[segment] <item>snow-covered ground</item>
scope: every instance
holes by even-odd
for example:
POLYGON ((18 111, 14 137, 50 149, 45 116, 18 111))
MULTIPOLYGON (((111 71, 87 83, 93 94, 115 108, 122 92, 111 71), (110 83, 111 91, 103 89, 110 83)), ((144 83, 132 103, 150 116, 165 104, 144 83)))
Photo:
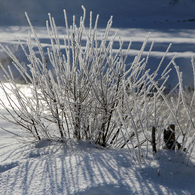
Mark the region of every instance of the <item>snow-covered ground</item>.
POLYGON ((113 15, 114 19, 113 27, 122 28, 144 28, 167 29, 167 28, 176 29, 174 28, 181 29, 183 28, 188 29, 194 29, 195 19, 194 12, 195 4, 194 0, 147 0, 119 0, 121 1, 115 0, 116 1, 110 0, 97 0, 99 1, 91 0, 92 1, 84 0, 68 0, 64 1, 58 0, 50 0, 48 3, 48 0, 30 0, 26 1, 22 0, 0 0, 0 25, 13 26, 28 26, 26 19, 24 17, 24 12, 27 11, 35 26, 45 26, 45 21, 47 17, 48 12, 52 13, 56 20, 56 24, 62 26, 64 25, 64 21, 62 9, 66 9, 69 20, 72 24, 72 15, 75 15, 78 22, 80 17, 82 13, 81 5, 84 5, 88 12, 86 16, 86 24, 89 24, 89 11, 93 11, 93 15, 96 16, 98 13, 100 16, 98 27, 102 27, 104 28, 107 22, 111 15, 113 15))
MULTIPOLYGON (((105 1, 102 0, 98 1, 74 0, 74 2, 69 0, 65 1, 50 1, 49 3, 45 0, 40 1, 36 0, 31 0, 27 1, 21 0, 13 0, 4 1, 0 1, 0 43, 10 46, 14 53, 16 52, 18 57, 23 61, 26 61, 23 52, 18 48, 16 35, 25 42, 28 35, 28 23, 23 12, 27 12, 33 25, 36 26, 36 31, 44 47, 47 47, 50 42, 48 38, 45 26, 45 21, 49 19, 47 13, 50 12, 55 19, 59 32, 63 40, 63 35, 65 31, 64 26, 64 22, 63 9, 66 9, 69 24, 72 24, 72 16, 75 15, 77 24, 79 23, 82 12, 81 5, 85 5, 87 12, 85 26, 89 26, 89 12, 93 10, 93 22, 94 22, 97 14, 100 14, 98 25, 99 30, 106 27, 107 22, 112 14, 113 16, 113 28, 119 29, 118 37, 121 37, 124 42, 124 48, 127 47, 127 43, 133 36, 134 38, 130 55, 134 57, 138 52, 141 47, 142 43, 149 32, 151 32, 150 41, 155 40, 155 44, 147 67, 154 71, 160 61, 163 54, 170 43, 173 43, 170 50, 169 54, 165 59, 162 68, 162 70, 176 52, 177 54, 176 62, 184 76, 184 85, 190 85, 193 83, 192 79, 191 56, 193 56, 195 52, 194 41, 195 43, 195 15, 194 17, 195 4, 195 0, 163 0, 165 1, 157 0, 136 0, 127 1, 129 0, 115 1, 111 0, 105 1)), ((167 86, 173 87, 177 82, 174 71, 172 71, 167 86)), ((0 53, 0 61, 4 64, 10 64, 10 59, 1 52, 0 53)), ((131 56, 128 62, 131 63, 133 58, 131 56)), ((145 49, 149 50, 149 43, 145 49)), ((2 71, 0 71, 0 78, 2 78, 2 71)), ((118 45, 116 42, 115 46, 117 49, 118 45)))
POLYGON ((115 149, 106 149, 98 148, 94 145, 86 142, 71 140, 67 140, 63 143, 47 141, 47 140, 36 143, 19 143, 9 138, 4 135, 1 139, 0 154, 1 161, 0 168, 0 190, 1 194, 58 194, 105 195, 115 195, 122 194, 126 195, 133 194, 145 194, 150 195, 173 194, 177 195, 182 194, 193 194, 195 189, 194 182, 195 168, 191 163, 187 166, 181 163, 181 159, 174 151, 160 151, 161 158, 153 161, 151 155, 141 169, 138 164, 134 164, 133 160, 126 149, 117 150, 115 149))
MULTIPOLYGON (((114 45, 114 49, 118 49, 120 44, 116 41, 120 38, 124 41, 124 54, 129 42, 133 37, 133 41, 129 55, 127 59, 127 64, 132 62, 134 58, 138 53, 145 39, 150 31, 150 38, 143 54, 143 58, 147 56, 151 42, 155 39, 155 43, 152 51, 146 68, 155 71, 170 43, 173 43, 162 65, 161 72, 171 60, 173 56, 177 54, 175 61, 183 73, 183 81, 186 86, 193 84, 193 78, 191 62, 191 57, 195 55, 195 29, 167 29, 163 30, 153 29, 129 28, 123 28, 118 31, 115 44, 114 45)), ((10 27, 0 27, 0 43, 5 46, 6 44, 13 51, 20 61, 28 63, 22 50, 18 44, 17 35, 25 46, 28 36, 28 32, 31 28, 24 26, 20 27, 16 26, 12 26, 10 27)), ((46 27, 35 27, 35 29, 41 42, 44 49, 50 46, 50 41, 49 37, 47 33, 46 27)), ((174 70, 170 72, 170 78, 167 83, 167 87, 168 86, 174 87, 178 82, 176 73, 172 64, 171 68, 174 70)), ((5 65, 11 64, 11 59, 4 52, 0 52, 0 61, 5 65)), ((65 27, 58 27, 58 32, 60 36, 61 41, 63 44, 63 36, 65 31, 65 27)), ((110 31, 110 35, 113 35, 117 29, 114 28, 110 31)), ((16 71, 13 72, 18 78, 20 74, 16 71)), ((99 28, 99 33, 104 32, 105 29, 99 28)), ((0 78, 3 78, 3 73, 0 69, 0 78)))
MULTIPOLYGON (((150 154, 146 163, 142 168, 135 164, 126 149, 121 150, 115 149, 103 149, 87 142, 72 140, 66 140, 65 143, 53 142, 45 140, 37 143, 25 143, 19 142, 11 135, 0 129, 0 194, 87 194, 164 194, 195 194, 195 170, 194 166, 195 160, 192 158, 188 166, 181 163, 181 158, 176 152, 163 150, 159 154, 161 159, 152 160, 152 155, 150 154)), ((70 24, 72 21, 72 14, 76 15, 76 20, 79 21, 79 18, 82 14, 81 4, 85 6, 87 10, 86 27, 89 22, 88 18, 89 11, 93 11, 94 19, 96 14, 100 14, 99 24, 98 22, 99 32, 103 31, 110 16, 113 15, 113 28, 112 32, 117 28, 119 28, 118 36, 124 40, 124 49, 131 37, 135 37, 132 47, 128 63, 132 62, 132 57, 136 55, 141 47, 142 43, 149 32, 151 32, 150 40, 155 39, 155 44, 148 63, 148 68, 155 70, 170 42, 173 44, 164 62, 164 67, 177 52, 178 54, 175 61, 183 73, 184 84, 189 85, 193 83, 191 63, 191 57, 195 52, 195 0, 122 0, 118 1, 108 0, 91 1, 83 0, 69 0, 65 1, 57 0, 30 0, 26 1, 22 0, 0 0, 0 44, 9 46, 20 60, 26 62, 24 55, 17 43, 16 35, 25 43, 28 36, 29 28, 23 12, 27 11, 39 37, 45 48, 49 46, 49 40, 46 31, 45 22, 48 18, 47 13, 50 12, 55 19, 58 26, 58 31, 61 36, 65 31, 64 27, 63 9, 66 9, 70 24)), ((11 59, 0 50, 0 62, 6 66, 11 63, 11 59)), ((167 85, 173 86, 177 83, 174 71, 170 73, 170 78, 167 85)), ((18 131, 14 126, 0 120, 1 127, 11 130, 18 131)), ((116 41, 114 47, 119 47, 116 41)), ((0 70, 0 79, 3 74, 0 70)), ((146 51, 150 48, 148 43, 146 51)), ((1 92, 1 99, 4 98, 1 92)), ((2 108, 0 112, 5 112, 2 108)), ((13 73, 18 76, 17 72, 13 73)))

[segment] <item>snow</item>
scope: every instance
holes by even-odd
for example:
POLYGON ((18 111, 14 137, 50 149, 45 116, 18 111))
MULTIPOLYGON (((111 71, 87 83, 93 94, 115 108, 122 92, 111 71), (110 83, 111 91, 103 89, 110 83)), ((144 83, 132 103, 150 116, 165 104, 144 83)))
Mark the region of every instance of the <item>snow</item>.
MULTIPOLYGON (((127 60, 127 64, 132 62, 134 58, 138 53, 148 33, 151 32, 149 41, 146 47, 143 57, 146 57, 151 43, 155 39, 155 43, 147 66, 147 68, 152 70, 150 71, 155 71, 162 58, 166 50, 170 43, 172 43, 170 50, 164 61, 162 65, 162 71, 172 58, 173 56, 177 54, 177 56, 175 60, 180 69, 183 73, 184 85, 188 86, 193 84, 193 77, 191 63, 191 57, 195 55, 195 29, 170 29, 164 30, 150 29, 130 28, 120 29, 117 35, 116 41, 114 45, 114 49, 118 49, 119 45, 117 41, 121 37, 124 42, 124 52, 127 47, 129 41, 133 37, 133 42, 131 47, 130 54, 127 60)), ((10 27, 0 27, 0 42, 3 46, 8 45, 11 49, 17 56, 20 61, 27 63, 26 58, 22 50, 18 45, 18 41, 17 36, 25 44, 28 37, 28 32, 31 28, 24 26, 20 27, 16 26, 12 26, 10 27)), ((44 49, 50 47, 50 40, 47 34, 46 27, 34 27, 37 33, 44 49)), ((178 82, 176 78, 176 73, 173 66, 170 67, 174 70, 170 72, 170 78, 167 83, 167 87, 168 86, 174 87, 178 82)), ((2 64, 6 65, 10 64, 10 60, 6 54, 0 49, 0 57, 2 64)), ((65 27, 58 27, 58 32, 60 36, 60 39, 63 43, 63 34, 65 31, 65 27)), ((117 29, 113 28, 110 33, 110 36, 114 34, 117 29)), ((3 73, 0 69, 0 78, 3 78, 3 73)), ((17 78, 20 74, 16 71, 14 73, 17 78)), ((100 28, 99 31, 100 33, 105 30, 100 28)))
POLYGON ((67 139, 64 143, 45 140, 35 143, 20 143, 10 138, 4 138, 1 142, 1 151, 0 156, 1 160, 0 169, 0 190, 1 194, 87 194, 146 194, 192 194, 194 191, 194 178, 195 170, 192 164, 188 166, 181 163, 180 158, 174 151, 161 151, 160 155, 160 159, 151 160, 152 156, 148 157, 147 163, 141 168, 135 164, 126 149, 106 149, 98 147, 92 143, 67 139))
MULTIPOLYGON (((148 195, 153 194, 194 194, 195 190, 194 181, 195 170, 194 167, 195 160, 193 157, 188 166, 182 162, 182 157, 176 151, 161 150, 154 160, 151 153, 146 159, 146 163, 142 165, 142 168, 134 162, 126 149, 106 149, 98 147, 92 143, 67 139, 62 143, 57 141, 53 141, 44 140, 40 142, 32 143, 24 142, 18 139, 4 131, 0 129, 0 194, 79 194, 83 195, 100 194, 144 194, 148 195)), ((98 25, 100 33, 102 31, 111 15, 115 16, 111 34, 119 27, 118 36, 126 43, 132 36, 134 39, 128 63, 130 63, 133 56, 137 54, 148 32, 151 32, 150 42, 155 38, 155 44, 149 60, 148 67, 154 70, 160 61, 170 42, 173 43, 170 52, 165 60, 164 65, 168 63, 173 56, 177 53, 176 62, 183 74, 185 86, 193 83, 191 63, 191 57, 195 52, 195 15, 194 17, 195 4, 194 0, 125 0, 116 1, 106 0, 92 1, 80 0, 68 1, 53 0, 49 1, 43 0, 30 0, 26 1, 22 0, 0 0, 0 43, 3 45, 8 45, 21 61, 26 62, 24 54, 18 46, 16 36, 20 37, 21 41, 25 43, 28 36, 29 28, 23 12, 27 11, 32 22, 40 39, 43 44, 44 48, 49 47, 49 39, 46 32, 45 22, 48 18, 47 12, 50 12, 55 18, 59 34, 63 34, 65 30, 64 25, 63 9, 66 9, 70 24, 74 13, 78 22, 82 13, 81 4, 83 4, 87 10, 86 27, 89 22, 89 11, 93 11, 94 19, 96 14, 100 14, 100 19, 98 25)), ((16 127, 0 119, 0 126, 7 129, 15 132, 19 131, 16 127)), ((11 63, 10 59, 0 49, 0 60, 5 66, 11 63)), ((172 71, 167 85, 174 86, 177 82, 174 71, 172 71)), ((0 78, 2 79, 3 72, 0 69, 0 78)), ((19 78, 18 72, 13 73, 19 78)), ((1 92, 1 99, 4 99, 1 92)), ((145 57, 148 52, 144 52, 145 57)), ((148 44, 146 50, 150 47, 148 44)), ((0 112, 6 112, 1 109, 0 112)), ((117 49, 117 41, 115 45, 117 49)))
POLYGON ((12 25, 16 26, 20 25, 28 25, 26 20, 24 17, 24 12, 27 11, 34 25, 39 26, 45 26, 45 21, 48 17, 47 16, 48 12, 52 13, 56 20, 56 24, 62 26, 64 25, 64 21, 62 9, 66 9, 69 20, 72 24, 72 15, 75 15, 78 22, 80 17, 82 14, 81 4, 82 6, 83 4, 88 11, 86 18, 86 24, 89 24, 89 11, 93 11, 94 16, 100 13, 100 19, 97 27, 105 27, 106 24, 111 15, 113 15, 114 19, 113 27, 122 28, 149 28, 162 29, 173 28, 182 29, 180 28, 194 29, 194 16, 195 0, 162 0, 134 0, 130 1, 126 0, 117 1, 109 0, 105 1, 105 0, 92 1, 84 0, 74 0, 74 2, 71 0, 62 1, 58 0, 57 1, 53 0, 48 1, 46 0, 30 0, 26 1, 22 0, 1 0, 0 13, 0 23, 8 26, 12 25))

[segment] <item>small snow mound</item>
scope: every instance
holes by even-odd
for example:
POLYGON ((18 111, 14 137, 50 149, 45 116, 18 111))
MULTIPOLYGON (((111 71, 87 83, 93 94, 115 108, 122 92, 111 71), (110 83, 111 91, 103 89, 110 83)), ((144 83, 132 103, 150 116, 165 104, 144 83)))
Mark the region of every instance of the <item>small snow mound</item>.
POLYGON ((50 145, 51 145, 51 141, 47 139, 43 139, 45 140, 42 140, 38 142, 35 144, 35 148, 41 148, 46 147, 50 145))
POLYGON ((115 185, 109 184, 111 185, 101 185, 96 187, 92 187, 82 192, 76 193, 75 195, 103 195, 117 195, 121 194, 123 195, 127 195, 131 194, 131 190, 126 187, 127 186, 121 185, 115 185))
POLYGON ((7 164, 0 165, 0 173, 3 172, 7 171, 19 165, 19 163, 17 162, 12 162, 8 163, 5 163, 7 164))

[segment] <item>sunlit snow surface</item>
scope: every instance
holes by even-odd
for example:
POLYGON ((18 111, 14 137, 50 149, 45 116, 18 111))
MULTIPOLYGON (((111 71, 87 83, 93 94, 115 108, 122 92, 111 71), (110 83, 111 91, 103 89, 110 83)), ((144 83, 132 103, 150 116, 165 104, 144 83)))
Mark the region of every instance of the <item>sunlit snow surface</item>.
MULTIPOLYGON (((159 73, 161 73, 173 57, 177 54, 175 61, 178 66, 183 73, 183 84, 186 86, 192 85, 194 81, 193 80, 192 68, 191 63, 191 58, 195 53, 195 30, 191 29, 171 29, 167 30, 147 29, 132 29, 119 29, 117 35, 116 40, 113 46, 113 51, 117 51, 119 47, 119 37, 124 41, 123 46, 125 55, 129 41, 133 38, 133 40, 126 63, 130 66, 134 58, 138 53, 145 39, 150 31, 150 38, 147 44, 143 53, 142 58, 146 58, 151 44, 154 39, 155 43, 153 48, 146 68, 151 70, 152 73, 158 66, 166 50, 170 43, 173 43, 168 53, 163 62, 159 73)), ((29 27, 23 27, 13 26, 11 27, 0 27, 0 43, 4 46, 8 46, 17 57, 25 66, 29 64, 24 53, 18 43, 18 37, 24 46, 28 46, 26 42, 28 37, 29 27)), ((46 52, 48 47, 51 47, 49 37, 47 33, 46 27, 35 27, 36 32, 39 38, 45 52, 46 52)), ((16 79, 20 80, 20 74, 14 68, 11 64, 12 60, 0 49, 0 61, 4 66, 11 65, 12 69, 16 79)), ((170 73, 170 77, 166 84, 166 86, 173 88, 178 82, 175 70, 172 64, 171 66, 172 70, 170 73)), ((63 27, 58 27, 58 32, 60 39, 61 44, 62 52, 64 52, 63 48, 64 35, 66 35, 66 29, 63 27)), ((34 46, 34 50, 38 52, 37 46, 35 42, 32 34, 32 42, 34 46)), ((99 38, 105 31, 104 29, 98 29, 99 38)), ((110 32, 110 39, 117 29, 113 28, 110 32)), ((3 79, 3 72, 4 71, 0 70, 0 78, 3 79)), ((87 38, 84 34, 83 41, 87 38)), ((82 43, 85 45, 85 42, 82 43)))
MULTIPOLYGON (((146 163, 144 163, 140 166, 134 163, 133 159, 127 149, 105 149, 91 143, 72 139, 64 139, 64 142, 43 140, 39 142, 27 142, 20 139, 15 136, 0 129, 1 138, 0 136, 0 193, 13 195, 24 194, 62 194, 101 195, 107 194, 112 195, 125 194, 123 195, 136 194, 136 195, 143 194, 147 195, 156 194, 176 194, 193 194, 195 189, 194 185, 195 179, 195 159, 194 152, 188 166, 182 162, 184 154, 180 156, 179 152, 162 149, 157 153, 155 159, 150 152, 146 158, 144 155, 146 163)), ((18 128, 0 119, 1 127, 8 129, 15 133, 19 132, 18 128)), ((19 85, 23 93, 29 95, 30 91, 27 86, 19 85)), ((9 107, 9 105, 0 89, 1 98, 9 107)), ((143 149, 145 155, 146 153, 144 147, 143 149)), ((6 113, 2 109, 0 111, 6 113)))
MULTIPOLYGON (((129 153, 126 149, 105 149, 99 148, 91 143, 67 139, 64 143, 54 142, 46 140, 34 143, 24 143, 19 139, 13 139, 14 136, 0 129, 0 194, 12 195, 27 194, 61 194, 102 195, 107 194, 114 195, 123 194, 166 195, 195 194, 195 167, 194 169, 195 160, 193 156, 188 166, 182 163, 182 156, 172 151, 161 150, 153 161, 152 153, 146 160, 146 164, 142 164, 142 168, 134 162, 129 153)), ((45 51, 47 47, 50 47, 50 42, 45 27, 45 20, 48 19, 47 13, 50 11, 55 18, 57 26, 64 26, 63 9, 67 10, 69 22, 72 22, 72 15, 75 14, 77 21, 82 14, 81 3, 87 8, 87 24, 89 21, 89 11, 93 10, 94 18, 96 14, 100 14, 99 27, 98 32, 105 32, 101 27, 105 27, 110 15, 114 16, 113 28, 119 28, 116 40, 120 37, 124 42, 124 52, 127 47, 127 43, 133 36, 134 38, 127 63, 130 65, 133 59, 138 53, 147 34, 151 32, 149 43, 146 48, 142 57, 146 57, 151 41, 155 38, 155 43, 147 67, 152 71, 156 69, 169 44, 173 44, 168 55, 163 63, 162 68, 166 66, 174 55, 178 53, 177 57, 175 61, 183 73, 183 80, 185 85, 189 85, 193 83, 193 78, 191 65, 191 57, 195 52, 195 19, 194 12, 195 4, 194 0, 180 0, 176 1, 172 0, 158 0, 154 1, 150 0, 123 0, 119 1, 107 0, 92 1, 80 0, 69 0, 65 1, 57 0, 48 2, 47 0, 31 0, 27 1, 21 0, 0 0, 0 42, 3 46, 7 45, 24 65, 28 64, 27 60, 18 44, 17 35, 25 46, 30 28, 24 26, 28 25, 24 15, 24 11, 28 12, 33 24, 40 27, 34 27, 45 51)), ((4 66, 11 65, 11 60, 0 48, 0 61, 4 66)), ((19 132, 18 128, 0 119, 0 126, 14 132, 19 132)), ((174 69, 170 74, 167 86, 173 87, 177 82, 176 75, 174 69)), ((65 32, 65 27, 57 27, 61 41, 65 32)), ((16 78, 20 81, 20 76, 13 68, 12 70, 16 78)), ((0 98, 6 102, 5 96, 0 90, 0 98)), ((3 73, 0 69, 0 79, 3 79, 3 73)), ((114 45, 114 49, 118 48, 117 40, 114 45)), ((111 29, 111 36, 115 31, 117 29, 111 29)), ((30 93, 24 86, 25 93, 30 93)), ((0 112, 5 112, 1 107, 0 112)))
POLYGON ((118 149, 105 149, 99 148, 90 143, 86 142, 71 140, 65 140, 65 143, 53 142, 46 140, 32 144, 26 143, 19 143, 15 140, 7 138, 1 137, 0 156, 1 161, 0 166, 0 194, 82 194, 89 195, 94 194, 99 195, 106 194, 115 195, 122 194, 126 195, 133 194, 193 194, 195 189, 194 185, 195 179, 194 180, 195 169, 191 162, 188 166, 181 163, 181 157, 172 151, 162 151, 158 154, 160 159, 154 160, 149 156, 146 164, 144 164, 142 170, 138 165, 134 164, 133 160, 126 149, 116 150, 118 149))

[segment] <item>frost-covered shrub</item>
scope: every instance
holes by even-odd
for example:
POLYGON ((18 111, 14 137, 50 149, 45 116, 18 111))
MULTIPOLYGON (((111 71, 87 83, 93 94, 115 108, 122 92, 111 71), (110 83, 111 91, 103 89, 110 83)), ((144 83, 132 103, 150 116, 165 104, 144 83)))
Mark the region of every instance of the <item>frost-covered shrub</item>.
MULTIPOLYGON (((92 22, 92 13, 90 13, 90 24, 89 28, 85 28, 84 24, 85 20, 85 8, 83 7, 83 15, 80 19, 79 27, 76 26, 75 17, 73 17, 73 24, 69 26, 67 20, 65 9, 64 11, 66 32, 64 35, 64 43, 61 44, 54 18, 49 14, 49 21, 46 22, 47 30, 52 46, 47 48, 47 52, 45 52, 27 14, 26 15, 40 55, 36 54, 32 41, 33 38, 30 33, 27 43, 27 48, 19 41, 20 45, 24 52, 29 63, 27 65, 31 72, 18 60, 8 47, 1 46, 13 61, 14 65, 23 78, 25 83, 31 91, 31 97, 25 95, 16 83, 10 67, 8 67, 8 71, 1 65, 5 73, 6 83, 1 82, 1 87, 4 91, 10 106, 6 106, 1 99, 1 104, 9 114, 9 118, 2 113, 2 118, 20 127, 23 131, 18 135, 28 140, 32 137, 37 140, 46 139, 64 141, 64 138, 73 138, 87 140, 94 142, 104 147, 109 147, 113 146, 119 148, 128 147, 130 152, 134 159, 140 163, 144 161, 145 154, 147 155, 149 142, 155 152, 163 148, 163 131, 169 124, 174 123, 179 130, 176 142, 181 134, 183 137, 181 148, 183 150, 190 131, 192 136, 194 127, 191 115, 191 109, 194 102, 194 94, 189 109, 185 103, 183 92, 181 76, 175 63, 173 58, 161 74, 159 79, 156 78, 160 67, 170 47, 170 45, 156 69, 152 74, 147 68, 148 59, 154 43, 153 41, 146 58, 141 57, 150 36, 148 34, 138 54, 134 59, 130 66, 125 65, 130 51, 131 40, 126 51, 122 50, 123 40, 119 40, 119 48, 115 53, 113 49, 113 44, 117 35, 117 30, 114 36, 109 35, 112 23, 112 16, 108 22, 103 35, 98 33, 97 27, 98 17, 97 15, 94 28, 92 22), (169 100, 172 93, 165 95, 164 91, 171 64, 173 64, 178 74, 179 82, 179 96, 176 104, 169 100), (187 125, 184 131, 177 116, 178 108, 182 103, 188 115, 187 125)), ((194 136, 188 147, 190 151, 194 146, 194 136)))
MULTIPOLYGON (((27 97, 20 90, 16 84, 10 66, 7 72, 1 64, 1 66, 5 73, 6 80, 10 85, 9 87, 1 82, 1 87, 5 92, 10 105, 9 109, 2 101, 1 103, 12 117, 8 119, 4 114, 2 117, 28 131, 29 135, 38 140, 47 138, 50 139, 63 139, 67 137, 94 141, 96 143, 105 146, 114 135, 116 127, 116 123, 112 117, 118 100, 122 96, 121 91, 121 86, 122 80, 126 78, 129 71, 126 72, 126 62, 127 54, 123 56, 122 45, 122 40, 117 53, 113 53, 113 45, 116 35, 110 38, 109 33, 112 23, 112 16, 109 20, 104 34, 99 35, 97 29, 98 15, 93 29, 92 26, 92 13, 90 13, 90 26, 87 30, 84 25, 85 19, 85 10, 83 6, 83 17, 81 17, 79 27, 76 26, 74 16, 73 19, 73 24, 69 27, 66 16, 66 11, 64 10, 66 33, 64 36, 64 43, 62 47, 54 20, 49 13, 49 20, 46 24, 51 43, 51 47, 45 52, 27 14, 26 15, 34 38, 29 33, 29 38, 27 42, 27 48, 19 41, 20 45, 24 52, 29 63, 27 65, 30 70, 30 73, 14 55, 8 47, 2 47, 4 51, 8 54, 13 61, 13 64, 20 73, 24 80, 31 90, 32 97, 27 97), (33 38, 35 39, 39 53, 38 56, 32 42, 33 38), (14 101, 7 90, 14 94, 17 102, 14 101)), ((142 63, 137 60, 135 64, 142 63)))
MULTIPOLYGON (((123 106, 126 107, 126 111, 120 110, 121 106, 117 108, 121 123, 120 128, 124 135, 123 137, 126 141, 131 154, 140 163, 144 161, 144 156, 147 156, 148 152, 148 142, 154 154, 158 151, 164 149, 169 143, 169 149, 178 151, 183 158, 183 162, 187 164, 189 163, 195 143, 194 109, 195 94, 194 90, 183 89, 182 80, 182 72, 179 72, 179 68, 175 63, 173 59, 171 62, 174 66, 178 76, 178 84, 167 94, 163 93, 162 89, 163 85, 159 87, 157 82, 146 72, 145 82, 148 81, 150 88, 154 87, 155 89, 153 96, 149 96, 148 87, 143 86, 138 96, 133 87, 130 87, 131 91, 131 95, 128 95, 126 88, 127 85, 123 85, 124 93, 124 100, 120 100, 121 104, 125 102, 123 106), (166 135, 167 131, 170 131, 169 136, 166 135), (146 145, 146 150, 141 146, 146 145), (135 135, 137 139, 132 139, 135 135)), ((192 57, 192 63, 193 71, 195 74, 194 61, 192 57)), ((128 84, 132 85, 130 80, 128 84)))

